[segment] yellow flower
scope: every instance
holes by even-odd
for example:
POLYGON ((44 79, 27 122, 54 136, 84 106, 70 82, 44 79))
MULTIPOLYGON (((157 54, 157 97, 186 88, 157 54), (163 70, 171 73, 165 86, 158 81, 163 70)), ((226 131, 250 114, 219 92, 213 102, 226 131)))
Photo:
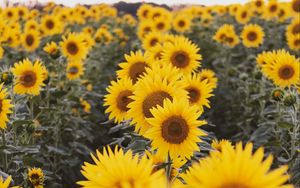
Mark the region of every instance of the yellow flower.
POLYGON ((293 0, 291 1, 293 2, 289 3, 290 10, 296 18, 298 16, 299 18, 300 10, 300 0, 293 0))
POLYGON ((279 10, 279 4, 277 0, 269 0, 269 1, 265 10, 264 11, 263 16, 265 19, 269 19, 276 18, 278 16, 279 10))
POLYGON ((263 148, 259 148, 253 155, 252 153, 253 147, 252 143, 248 143, 243 149, 242 143, 238 143, 235 148, 229 144, 226 144, 222 146, 221 152, 211 152, 209 157, 202 159, 200 163, 196 163, 192 165, 186 174, 183 174, 182 177, 186 183, 186 187, 193 188, 229 188, 233 187, 248 188, 278 188, 280 187, 291 188, 294 186, 284 184, 288 181, 289 177, 286 173, 288 168, 287 166, 282 166, 274 170, 270 170, 274 156, 268 156, 264 161, 264 152, 263 148))
POLYGON ((3 84, 0 84, 0 128, 2 129, 6 129, 6 123, 7 123, 9 119, 8 120, 8 115, 12 113, 12 111, 10 110, 13 106, 10 99, 7 99, 8 93, 7 94, 7 89, 3 88, 3 84))
POLYGON ((265 3, 264 0, 252 0, 251 3, 252 6, 254 10, 253 11, 257 13, 262 13, 265 7, 265 3))
POLYGON ((160 32, 167 32, 170 28, 171 26, 169 20, 164 18, 165 17, 162 17, 155 19, 153 23, 154 25, 155 31, 160 32))
POLYGON ((61 42, 60 43, 60 47, 61 45, 63 55, 67 57, 69 60, 74 61, 78 61, 82 60, 86 58, 88 52, 88 48, 85 44, 82 35, 77 34, 73 33, 69 33, 67 37, 63 37, 63 41, 61 42))
POLYGON ((50 55, 55 55, 59 53, 58 45, 54 42, 48 42, 50 43, 45 44, 47 45, 42 49, 50 55))
POLYGON ((124 120, 129 118, 127 113, 129 109, 127 105, 133 101, 130 97, 132 96, 134 89, 133 85, 130 79, 126 78, 122 78, 122 79, 116 81, 112 81, 110 85, 107 89, 106 89, 108 93, 105 97, 104 101, 104 106, 108 106, 108 107, 105 111, 106 113, 110 113, 109 117, 110 119, 114 119, 115 122, 119 123, 124 120))
POLYGON ((197 70, 197 68, 201 66, 201 63, 202 57, 199 53, 199 47, 198 47, 185 37, 177 37, 174 42, 175 43, 166 43, 163 47, 164 49, 162 55, 162 59, 163 63, 167 64, 171 64, 173 66, 177 68, 184 74, 189 74, 197 70))
POLYGON ((151 5, 147 4, 142 4, 144 5, 141 5, 137 11, 137 14, 138 18, 142 20, 147 19, 150 17, 151 11, 153 8, 151 5))
POLYGON ((26 50, 31 52, 36 50, 39 47, 40 41, 39 33, 37 31, 33 30, 29 30, 25 32, 22 36, 22 43, 26 50))
POLYGON ((300 49, 300 33, 296 35, 288 35, 287 37, 287 41, 288 45, 291 50, 299 51, 300 49))
POLYGON ((225 24, 218 29, 216 33, 213 37, 214 40, 230 47, 234 47, 239 44, 240 41, 238 37, 235 32, 234 26, 233 25, 225 24))
POLYGON ((244 45, 249 48, 250 47, 257 47, 261 44, 263 43, 264 35, 264 33, 262 27, 256 24, 249 24, 245 26, 244 26, 243 30, 241 34, 241 37, 244 45))
POLYGON ((226 147, 226 145, 230 146, 232 145, 230 141, 225 139, 220 139, 222 140, 213 140, 211 144, 212 150, 213 148, 216 152, 217 151, 221 152, 222 150, 222 148, 226 147))
POLYGON ((197 107, 188 105, 190 104, 186 100, 178 99, 180 100, 175 99, 171 100, 167 99, 168 100, 164 100, 162 107, 158 106, 150 110, 153 117, 147 118, 147 122, 151 125, 144 136, 148 138, 152 141, 151 145, 153 149, 156 149, 165 156, 169 155, 172 159, 180 156, 182 158, 191 158, 191 157, 195 151, 199 151, 200 149, 196 143, 201 142, 200 136, 205 136, 206 134, 198 127, 207 123, 204 121, 198 120, 201 114, 197 107))
POLYGON ((67 78, 70 80, 74 80, 80 78, 84 73, 85 67, 84 69, 84 64, 80 61, 69 61, 67 65, 67 69, 66 70, 67 74, 67 78))
POLYGON ((42 17, 41 22, 41 28, 47 36, 48 35, 52 35, 61 33, 63 29, 63 23, 58 20, 58 17, 57 17, 53 15, 46 15, 42 17))
POLYGON ((80 98, 80 103, 84 110, 84 112, 89 113, 91 112, 91 105, 87 102, 89 101, 83 100, 85 99, 80 98))
POLYGON ((24 31, 26 32, 32 30, 36 30, 34 31, 39 30, 39 24, 34 20, 29 20, 25 23, 24 27, 24 31))
POLYGON ((218 80, 213 71, 209 69, 202 69, 200 73, 199 72, 199 76, 201 80, 202 81, 203 81, 207 80, 208 82, 208 84, 210 84, 212 88, 216 88, 217 86, 217 82, 218 80))
POLYGON ((96 32, 94 36, 96 42, 103 42, 107 44, 111 42, 113 39, 113 38, 111 34, 107 29, 103 28, 99 28, 96 32))
POLYGON ((35 188, 39 186, 42 187, 43 187, 44 178, 44 174, 41 168, 29 168, 28 171, 28 179, 30 182, 35 188))
POLYGON ((252 17, 252 13, 251 10, 250 10, 245 6, 243 7, 239 7, 236 13, 235 18, 237 22, 241 24, 245 24, 250 21, 251 17, 252 17))
POLYGON ((26 59, 24 60, 19 62, 14 65, 14 68, 11 70, 15 77, 14 90, 15 93, 20 94, 39 95, 40 93, 41 87, 44 86, 45 73, 46 69, 39 61, 37 61, 33 64, 30 60, 26 59))
POLYGON ((145 50, 148 50, 154 47, 162 42, 162 34, 158 32, 151 32, 147 34, 142 40, 142 45, 145 50))
POLYGON ((127 187, 136 188, 153 188, 162 187, 162 188, 166 186, 166 181, 162 170, 154 172, 152 165, 152 161, 147 159, 147 156, 139 157, 139 155, 133 155, 131 150, 125 152, 121 149, 115 148, 114 152, 108 147, 104 149, 103 154, 96 150, 96 156, 92 155, 93 160, 95 164, 92 164, 85 162, 83 166, 81 171, 83 175, 87 180, 76 182, 80 185, 87 188, 94 187, 110 187, 129 188, 127 187))
POLYGON ((174 30, 181 33, 189 31, 191 26, 191 18, 189 16, 185 15, 181 14, 183 15, 177 15, 172 22, 173 26, 174 30))
POLYGON ((147 34, 153 31, 155 31, 155 30, 154 26, 153 21, 147 20, 140 22, 137 29, 137 34, 139 38, 139 39, 143 39, 147 34))
POLYGON ((286 35, 286 36, 291 35, 295 35, 300 34, 300 18, 297 18, 297 17, 293 19, 291 23, 287 26, 286 35))
POLYGON ((8 176, 6 180, 4 180, 3 181, 2 176, 0 176, 0 188, 9 188, 10 183, 12 179, 11 176, 8 176))

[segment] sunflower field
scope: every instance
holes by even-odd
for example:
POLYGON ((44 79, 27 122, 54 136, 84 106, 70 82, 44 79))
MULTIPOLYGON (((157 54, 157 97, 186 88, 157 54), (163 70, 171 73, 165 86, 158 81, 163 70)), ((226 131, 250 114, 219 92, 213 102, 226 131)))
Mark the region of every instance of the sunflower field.
POLYGON ((73 188, 77 187, 96 188, 300 188, 300 1, 251 0, 245 4, 217 5, 212 6, 190 5, 169 7, 143 3, 133 13, 108 4, 80 5, 69 7, 52 3, 36 6, 14 5, 0 8, 0 188, 73 188))

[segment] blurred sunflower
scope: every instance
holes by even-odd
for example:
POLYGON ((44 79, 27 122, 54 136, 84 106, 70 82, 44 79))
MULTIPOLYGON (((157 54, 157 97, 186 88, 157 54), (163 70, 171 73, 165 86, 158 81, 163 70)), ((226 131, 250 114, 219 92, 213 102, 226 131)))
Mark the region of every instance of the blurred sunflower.
POLYGON ((184 37, 177 37, 174 43, 166 43, 163 47, 164 49, 162 55, 162 61, 166 64, 171 64, 175 67, 179 69, 183 74, 189 74, 197 70, 197 68, 201 66, 200 60, 201 61, 202 60, 202 56, 198 53, 200 49, 194 44, 191 41, 184 37))
POLYGON ((254 8, 254 12, 258 13, 262 13, 265 7, 265 1, 263 0, 252 0, 251 3, 252 7, 254 8))
POLYGON ((234 147, 228 144, 223 144, 221 151, 217 153, 211 152, 210 156, 202 160, 201 163, 196 163, 192 165, 186 174, 181 175, 189 188, 227 188, 236 187, 243 188, 259 188, 257 187, 271 188, 280 187, 291 188, 294 186, 284 184, 288 181, 289 177, 286 173, 288 168, 287 166, 282 166, 275 170, 271 171, 270 169, 273 160, 273 156, 268 156, 264 161, 264 152, 263 148, 260 148, 252 155, 253 146, 250 142, 243 149, 242 143, 239 143, 234 147))
POLYGON ((129 118, 127 113, 129 109, 127 105, 133 101, 130 97, 133 93, 134 89, 133 85, 130 79, 126 78, 122 78, 122 79, 116 81, 112 81, 110 84, 106 89, 108 93, 105 97, 104 102, 104 106, 108 106, 104 113, 110 113, 109 117, 110 119, 114 119, 115 122, 119 123, 124 120, 129 118))
POLYGON ((14 92, 18 94, 20 94, 39 95, 40 93, 41 87, 44 86, 45 72, 46 70, 44 66, 38 61, 37 61, 33 64, 30 60, 26 59, 24 60, 14 64, 14 68, 10 69, 14 75, 15 79, 14 88, 14 92))
POLYGON ((43 186, 44 178, 44 174, 42 170, 43 169, 37 168, 29 168, 28 170, 28 174, 27 174, 29 182, 35 187, 37 187, 42 188, 43 186))
POLYGON ((2 129, 6 129, 6 124, 8 121, 8 115, 12 113, 12 111, 10 110, 13 106, 10 99, 7 99, 8 94, 7 89, 3 88, 3 83, 1 84, 0 85, 0 128, 2 129))
POLYGON ((172 100, 174 99, 187 100, 187 94, 184 89, 180 86, 174 81, 170 82, 169 83, 167 79, 163 79, 161 75, 155 75, 154 77, 146 76, 142 79, 135 85, 135 89, 132 97, 130 97, 133 101, 128 105, 129 109, 128 113, 129 117, 133 118, 131 123, 135 125, 135 131, 140 133, 142 135, 147 131, 150 125, 147 123, 146 118, 154 117, 153 116, 150 110, 158 106, 162 106, 164 100, 168 99, 172 100))
POLYGON ((300 11, 300 0, 291 0, 293 1, 289 4, 290 10, 295 17, 299 17, 300 11))
POLYGON ((250 47, 256 47, 256 48, 261 44, 263 43, 264 35, 263 28, 260 26, 256 24, 249 24, 245 26, 244 26, 243 30, 241 34, 241 37, 244 45, 249 48, 250 47))
POLYGON ((75 61, 79 61, 86 58, 88 52, 88 48, 84 43, 83 36, 78 34, 72 33, 71 33, 66 36, 63 37, 63 41, 61 42, 60 43, 60 47, 61 45, 63 55, 64 55, 70 60, 75 61))
POLYGON ((216 78, 215 74, 212 70, 208 69, 202 69, 200 73, 198 73, 199 77, 200 77, 201 81, 203 81, 207 80, 209 85, 213 88, 216 88, 217 87, 217 83, 218 79, 216 78))
POLYGON ((80 105, 82 106, 85 113, 90 113, 91 111, 91 106, 88 101, 84 100, 85 99, 80 98, 80 105))
POLYGON ((22 38, 22 44, 27 51, 32 52, 36 50, 39 46, 40 44, 40 40, 39 33, 37 31, 33 30, 29 30, 27 31, 21 36, 22 38))
POLYGON ((191 18, 189 16, 185 15, 178 15, 173 19, 172 23, 173 27, 175 30, 176 31, 181 33, 189 31, 191 26, 191 18))
POLYGON ((213 89, 212 85, 209 84, 208 80, 201 80, 201 77, 198 75, 200 74, 190 74, 192 75, 188 75, 184 76, 180 82, 185 90, 189 93, 188 94, 190 105, 198 107, 199 111, 203 111, 205 105, 208 108, 210 108, 210 103, 208 99, 212 96, 213 89))
POLYGON ((83 63, 80 61, 71 61, 69 62, 68 62, 66 71, 67 73, 67 78, 70 80, 74 80, 80 78, 84 73, 85 68, 84 67, 83 63))
POLYGON ((213 150, 221 152, 223 150, 221 149, 227 146, 225 145, 229 146, 232 146, 232 143, 228 140, 224 139, 218 140, 214 139, 211 144, 211 146, 213 150))
POLYGON ((263 18, 269 19, 276 18, 278 16, 279 10, 279 4, 277 0, 269 0, 265 10, 264 11, 263 16, 265 17, 263 18))
POLYGON ((26 21, 26 22, 24 26, 24 31, 26 32, 31 30, 35 30, 35 31, 39 29, 39 25, 37 21, 33 20, 30 20, 26 21))
POLYGON ((96 42, 100 43, 102 42, 106 44, 110 43, 113 39, 113 37, 110 32, 106 29, 102 27, 103 28, 100 28, 95 32, 94 37, 96 42))
POLYGON ((162 42, 162 34, 158 32, 151 32, 147 34, 142 40, 142 45, 145 50, 148 50, 154 47, 162 42))
POLYGON ((250 21, 250 20, 252 16, 252 14, 251 9, 250 11, 247 7, 243 6, 245 7, 239 7, 236 13, 235 18, 237 22, 241 24, 245 24, 250 21))
POLYGON ((294 18, 291 23, 287 26, 286 35, 295 35, 300 34, 300 18, 294 18))
POLYGON ((117 71, 117 74, 119 78, 128 78, 134 83, 136 83, 138 80, 145 72, 146 67, 149 67, 150 65, 142 51, 137 51, 135 52, 131 52, 130 55, 125 54, 125 56, 126 62, 120 63, 119 66, 122 69, 117 71))
POLYGON ((287 38, 287 42, 290 49, 293 50, 297 51, 300 50, 300 33, 296 35, 288 35, 287 38))
POLYGON ((155 27, 154 26, 153 21, 147 20, 140 22, 137 29, 137 34, 139 38, 139 39, 143 39, 147 34, 153 31, 155 31, 155 27))
POLYGON ((148 4, 142 4, 137 11, 137 15, 140 20, 142 20, 149 19, 151 14, 151 10, 154 8, 150 5, 148 4))
POLYGON ((85 162, 83 166, 81 171, 83 175, 87 180, 76 182, 80 185, 87 188, 94 187, 110 187, 129 188, 127 187, 136 188, 149 188, 166 187, 166 181, 162 170, 156 171, 154 173, 152 165, 154 163, 145 156, 141 157, 138 155, 133 155, 131 150, 125 152, 121 149, 115 148, 114 153, 109 147, 104 149, 103 154, 97 151, 96 152, 96 156, 92 155, 93 160, 95 164, 92 164, 85 162))
POLYGON ((176 158, 179 156, 182 158, 191 158, 194 152, 200 150, 197 144, 199 142, 201 142, 200 136, 205 136, 206 134, 198 127, 207 123, 204 121, 198 120, 201 114, 201 113, 196 106, 190 106, 186 100, 181 100, 173 99, 173 101, 168 99, 163 101, 163 105, 156 108, 150 110, 153 117, 147 119, 147 122, 151 125, 145 135, 148 138, 152 141, 151 145, 153 149, 156 149, 165 156, 169 156, 172 158, 176 158))
POLYGON ((57 17, 53 15, 46 15, 42 17, 41 22, 41 28, 45 34, 46 35, 52 35, 57 34, 62 32, 63 28, 63 23, 58 20, 58 17, 57 17))
POLYGON ((10 184, 12 179, 11 176, 9 176, 5 179, 7 180, 3 180, 2 176, 0 176, 0 187, 3 188, 8 188, 10 184))
POLYGON ((58 45, 54 42, 51 42, 47 43, 45 47, 42 49, 49 54, 49 55, 54 56, 58 54, 59 52, 58 45))
POLYGON ((0 60, 3 58, 4 54, 4 50, 2 46, 1 47, 1 42, 0 44, 0 60))
POLYGON ((160 32, 167 32, 170 28, 171 26, 169 20, 162 17, 160 18, 155 19, 153 23, 154 25, 155 31, 160 32))

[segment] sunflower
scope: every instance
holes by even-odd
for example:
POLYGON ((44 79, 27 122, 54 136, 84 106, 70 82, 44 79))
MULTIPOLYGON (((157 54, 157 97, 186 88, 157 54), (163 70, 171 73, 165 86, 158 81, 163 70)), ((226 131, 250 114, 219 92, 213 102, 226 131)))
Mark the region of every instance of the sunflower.
POLYGON ((279 8, 278 15, 278 19, 280 22, 284 22, 290 17, 289 14, 287 7, 285 4, 282 4, 279 8))
POLYGON ((2 176, 0 176, 0 187, 3 188, 9 188, 10 183, 12 179, 12 177, 10 176, 7 177, 5 181, 4 179, 3 181, 2 176))
POLYGON ((137 11, 137 15, 140 20, 144 20, 149 18, 151 13, 151 10, 154 8, 150 5, 148 4, 145 4, 141 5, 137 11))
POLYGON ((186 15, 178 15, 173 19, 172 23, 173 27, 177 32, 182 33, 189 31, 191 26, 191 18, 186 15))
POLYGON ((154 77, 146 76, 142 79, 135 85, 135 89, 132 97, 130 97, 133 101, 128 105, 129 109, 128 113, 129 117, 133 118, 131 124, 135 124, 135 131, 140 133, 142 135, 147 131, 150 125, 147 123, 146 118, 154 117, 153 116, 150 110, 151 109, 162 105, 164 100, 168 99, 172 100, 177 98, 183 100, 187 100, 187 94, 182 87, 177 84, 176 85, 176 81, 169 82, 168 80, 164 78, 160 75, 155 75, 154 77))
POLYGON ((145 50, 148 50, 154 47, 162 42, 162 34, 158 32, 151 32, 147 34, 142 40, 142 45, 145 50))
POLYGON ((286 36, 289 35, 295 35, 300 34, 300 18, 294 18, 291 23, 287 26, 286 35, 286 36))
POLYGON ((113 37, 110 32, 106 29, 102 27, 100 28, 96 31, 96 32, 94 36, 96 42, 100 43, 102 42, 106 44, 110 43, 113 39, 113 37))
POLYGON ((217 87, 217 83, 218 79, 216 78, 215 74, 212 70, 208 69, 202 69, 200 73, 198 74, 201 80, 202 81, 203 81, 207 80, 209 85, 213 88, 216 88, 217 87))
POLYGON ((104 101, 104 106, 108 106, 108 107, 105 112, 110 113, 109 117, 110 119, 114 119, 115 122, 119 123, 125 119, 129 119, 128 116, 127 111, 129 110, 128 105, 128 104, 132 102, 132 99, 130 97, 133 93, 134 89, 133 85, 130 79, 126 78, 124 78, 117 81, 112 81, 109 87, 106 89, 108 93, 105 97, 104 101))
POLYGON ((275 85, 277 85, 281 87, 289 87, 298 83, 299 83, 300 79, 300 64, 299 59, 296 59, 295 56, 291 55, 287 52, 284 50, 279 50, 274 58, 274 62, 270 62, 273 64, 269 65, 273 68, 269 70, 272 71, 268 74, 273 81, 275 85))
POLYGON ((89 113, 91 112, 91 105, 87 102, 89 101, 83 100, 85 99, 80 98, 80 104, 83 108, 84 112, 89 113))
POLYGON ((15 93, 20 94, 39 95, 40 93, 41 88, 44 84, 43 82, 45 78, 45 72, 46 68, 38 61, 34 63, 27 59, 24 60, 19 62, 14 65, 14 68, 11 70, 15 77, 14 90, 15 93))
POLYGON ((44 181, 44 174, 42 170, 43 169, 37 168, 29 168, 28 171, 28 175, 27 173, 28 179, 30 182, 34 187, 38 186, 42 186, 44 181))
POLYGON ((109 147, 104 149, 103 154, 97 151, 96 156, 92 155, 93 160, 95 164, 92 164, 85 162, 83 166, 81 171, 83 175, 87 180, 76 182, 83 187, 112 187, 127 188, 125 187, 138 188, 142 187, 145 188, 149 188, 166 187, 166 181, 162 170, 154 172, 152 165, 152 161, 148 159, 146 155, 142 157, 133 154, 131 150, 125 152, 121 149, 115 148, 114 153, 109 147))
POLYGON ((13 106, 10 99, 7 99, 8 93, 7 94, 7 89, 3 88, 3 84, 4 83, 0 84, 0 128, 2 129, 6 129, 6 124, 8 121, 8 114, 10 114, 13 112, 9 109, 13 107, 13 106))
POLYGON ((56 56, 59 52, 58 45, 54 42, 51 42, 47 43, 45 47, 43 49, 44 51, 48 53, 48 54, 52 56, 56 56))
POLYGON ((190 105, 195 106, 197 106, 200 111, 203 111, 204 106, 210 108, 209 100, 208 100, 212 95, 213 97, 212 91, 213 93, 213 87, 209 84, 208 80, 204 80, 202 81, 200 76, 198 75, 200 74, 190 74, 192 75, 188 75, 184 76, 182 80, 180 81, 183 87, 188 93, 188 94, 190 105))
POLYGON ((293 1, 289 4, 291 12, 292 12, 295 17, 299 16, 297 17, 299 17, 300 11, 300 0, 291 0, 293 1))
POLYGON ((253 9, 254 7, 254 12, 258 13, 262 13, 265 7, 265 3, 264 0, 254 0, 252 1, 251 1, 253 9))
POLYGON ((150 67, 150 65, 142 51, 138 51, 136 52, 131 52, 130 55, 125 54, 125 56, 126 62, 120 63, 119 66, 122 69, 117 71, 117 74, 119 78, 128 78, 134 83, 136 83, 138 80, 145 72, 146 67, 150 67))
POLYGON ((39 29, 39 25, 38 22, 37 22, 34 20, 29 20, 25 23, 24 27, 24 31, 26 32, 32 30, 38 30, 39 29))
POLYGON ((39 33, 37 31, 33 30, 30 30, 26 32, 22 35, 22 44, 27 51, 32 52, 34 51, 39 47, 40 41, 39 33))
POLYGON ((247 8, 249 7, 245 7, 246 6, 242 7, 239 7, 236 13, 235 18, 237 22, 241 24, 245 24, 250 21, 250 20, 252 16, 252 12, 247 8))
POLYGON ((263 43, 264 34, 263 29, 262 27, 256 24, 249 24, 245 26, 244 26, 243 30, 241 34, 241 37, 244 45, 249 48, 250 47, 257 47, 261 44, 263 43))
POLYGON ((84 42, 82 35, 77 34, 73 33, 69 33, 67 37, 63 37, 63 41, 59 43, 61 44, 59 45, 61 46, 63 55, 64 55, 70 60, 75 61, 79 61, 85 59, 87 55, 88 51, 88 49, 84 42))
POLYGON ((63 29, 63 23, 59 21, 58 17, 57 17, 53 15, 45 15, 41 20, 41 28, 45 33, 47 35, 52 35, 61 33, 63 29))
POLYGON ((224 24, 218 29, 216 33, 213 37, 213 39, 227 46, 231 47, 235 47, 240 41, 238 36, 236 35, 235 30, 233 25, 229 24, 224 24))
POLYGON ((190 158, 193 154, 194 151, 199 151, 198 142, 201 142, 200 136, 205 136, 206 134, 198 127, 207 123, 204 121, 198 120, 201 114, 197 107, 188 105, 190 104, 185 100, 181 100, 173 99, 173 101, 167 99, 163 101, 163 107, 159 106, 150 110, 153 117, 148 118, 147 121, 150 125, 150 127, 144 136, 148 138, 152 141, 151 145, 153 149, 157 149, 161 153, 172 158, 176 158, 179 156, 183 158, 190 158))
POLYGON ((201 61, 202 60, 202 56, 198 53, 200 49, 194 44, 191 41, 184 37, 177 37, 173 44, 171 43, 166 43, 164 46, 164 50, 162 54, 162 61, 166 64, 171 64, 175 67, 179 69, 183 74, 189 74, 197 70, 197 68, 201 66, 200 60, 201 61))
POLYGON ((146 51, 145 54, 146 58, 150 59, 149 60, 149 61, 156 62, 160 62, 162 59, 163 46, 161 44, 157 44, 156 46, 146 51))
POLYGON ((279 4, 277 0, 269 0, 269 1, 265 10, 264 11, 264 18, 269 19, 276 18, 278 16, 279 10, 279 4))
POLYGON ((68 62, 66 71, 67 73, 67 78, 70 80, 74 80, 80 78, 84 73, 85 68, 84 67, 83 63, 79 61, 71 61, 69 62, 68 62))
POLYGON ((3 34, 3 38, 4 40, 10 47, 15 48, 18 46, 19 46, 20 42, 19 40, 20 38, 19 32, 15 31, 11 29, 7 29, 5 33, 3 34))
MULTIPOLYGON (((296 35, 288 35, 287 37, 287 41, 289 48, 293 50, 298 51, 300 50, 300 33, 296 35)), ((1 54, 0 56, 1 58, 1 54)))
POLYGON ((160 32, 167 32, 170 28, 170 24, 169 20, 162 17, 160 18, 155 19, 153 23, 154 25, 155 31, 160 32))
POLYGON ((269 170, 272 164, 273 156, 268 156, 264 161, 264 152, 263 148, 260 148, 252 155, 253 145, 249 142, 243 149, 242 143, 238 143, 235 148, 228 144, 223 145, 221 152, 211 152, 210 156, 203 159, 200 163, 196 163, 192 165, 186 174, 183 174, 182 177, 186 183, 186 187, 193 188, 229 188, 233 187, 246 188, 272 188, 278 187, 292 188, 292 185, 285 185, 289 178, 289 177, 286 173, 288 168, 287 166, 283 166, 275 170, 269 170))
POLYGON ((213 140, 211 144, 211 146, 214 151, 218 151, 220 152, 223 150, 221 149, 227 146, 225 145, 232 146, 232 144, 229 140, 223 139, 219 140, 213 140))

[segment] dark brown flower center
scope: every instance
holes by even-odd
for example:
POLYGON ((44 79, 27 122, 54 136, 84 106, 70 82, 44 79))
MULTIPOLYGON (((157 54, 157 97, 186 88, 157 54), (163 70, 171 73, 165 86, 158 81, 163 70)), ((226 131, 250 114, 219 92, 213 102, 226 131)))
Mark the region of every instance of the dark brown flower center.
POLYGON ((293 34, 297 34, 300 33, 300 24, 297 24, 293 27, 292 32, 293 34))
POLYGON ((120 110, 124 112, 128 111, 130 109, 126 106, 129 106, 127 105, 133 101, 131 98, 128 98, 132 95, 132 91, 128 90, 123 90, 125 91, 121 91, 118 96, 117 99, 117 105, 120 110))
POLYGON ((247 12, 245 11, 243 11, 241 15, 242 18, 246 18, 247 16, 247 12))
POLYGON ((175 116, 172 116, 165 120, 162 124, 162 128, 161 132, 162 136, 166 142, 173 144, 179 144, 183 142, 187 137, 189 132, 189 128, 185 119, 184 119, 180 116, 175 116))
POLYGON ((276 12, 278 7, 276 6, 278 5, 271 5, 270 8, 270 12, 276 12))
POLYGON ((7 11, 7 16, 10 17, 14 16, 13 15, 13 14, 10 10, 8 13, 7 11))
POLYGON ((158 42, 158 39, 157 38, 153 38, 152 40, 151 38, 150 45, 151 47, 155 46, 158 42))
POLYGON ((194 87, 190 87, 185 90, 189 93, 188 94, 190 103, 193 103, 198 102, 201 96, 200 90, 194 87))
POLYGON ((248 40, 251 41, 255 41, 257 38, 257 33, 253 31, 252 31, 248 33, 247 36, 248 40))
POLYGON ((74 42, 69 42, 67 45, 67 49, 68 53, 72 55, 76 55, 78 53, 79 49, 76 43, 74 42))
POLYGON ((162 22, 161 22, 157 24, 157 29, 159 30, 163 30, 165 28, 165 24, 162 22))
POLYGON ((52 29, 54 28, 54 22, 51 20, 47 20, 46 23, 46 27, 51 30, 52 29))
POLYGON ((294 42, 294 44, 297 48, 300 44, 300 40, 298 39, 297 38, 294 42))
POLYGON ((148 10, 144 10, 142 14, 144 18, 146 18, 148 14, 149 11, 148 10))
POLYGON ((1 98, 0 101, 0 115, 3 109, 2 110, 3 107, 3 103, 2 105, 3 102, 1 98))
POLYGON ((255 4, 257 7, 261 7, 262 6, 262 2, 259 0, 258 1, 257 0, 255 4))
POLYGON ((279 77, 282 79, 287 80, 293 77, 293 76, 295 72, 294 68, 289 65, 285 65, 280 68, 278 74, 279 72, 279 77))
POLYGON ((19 10, 18 13, 20 17, 23 17, 24 13, 23 10, 19 10))
POLYGON ((228 43, 233 43, 234 41, 235 40, 231 37, 227 37, 226 40, 228 43))
POLYGON ((69 68, 68 73, 72 75, 76 75, 79 71, 78 67, 74 66, 73 66, 69 68))
POLYGON ((25 87, 31 87, 35 85, 37 79, 36 74, 32 71, 27 71, 25 72, 24 72, 22 76, 20 78, 20 83, 25 87))
POLYGON ((180 27, 184 27, 185 25, 185 21, 181 20, 178 22, 178 26, 180 27))
POLYGON ((280 9, 279 14, 279 16, 280 18, 284 16, 285 15, 285 11, 282 9, 280 9))
POLYGON ((173 65, 179 68, 184 68, 189 65, 190 60, 189 56, 186 52, 182 51, 178 51, 174 53, 171 58, 171 61, 173 65))
POLYGON ((30 34, 26 36, 26 43, 28 46, 32 46, 34 43, 34 37, 30 34))
POLYGON ((156 105, 162 106, 163 104, 164 99, 168 99, 172 100, 172 99, 171 95, 164 91, 156 91, 147 96, 143 102, 142 109, 143 107, 143 113, 146 118, 150 118, 153 117, 152 113, 150 111, 151 108, 158 106, 156 105))
POLYGON ((292 2, 292 7, 295 12, 299 13, 300 11, 300 0, 296 0, 292 2))
POLYGON ((148 65, 144 62, 139 62, 135 63, 130 67, 129 72, 129 77, 132 79, 133 83, 136 83, 138 80, 145 72, 146 67, 148 67, 148 65))

